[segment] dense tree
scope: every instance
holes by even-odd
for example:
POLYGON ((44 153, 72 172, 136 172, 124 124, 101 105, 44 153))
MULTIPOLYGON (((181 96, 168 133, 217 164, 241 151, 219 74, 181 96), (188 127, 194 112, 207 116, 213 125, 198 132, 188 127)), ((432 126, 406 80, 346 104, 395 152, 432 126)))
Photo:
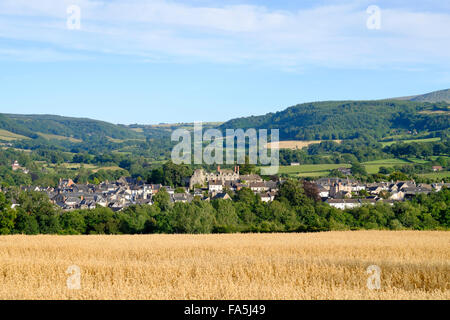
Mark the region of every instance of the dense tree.
POLYGON ((315 201, 320 201, 321 199, 320 195, 319 194, 319 190, 317 184, 313 183, 314 182, 306 181, 307 180, 303 181, 303 188, 306 196, 315 201))
POLYGON ((285 198, 290 204, 290 205, 294 207, 306 205, 311 203, 311 200, 308 199, 306 195, 301 182, 294 180, 288 180, 281 185, 276 197, 277 200, 283 201, 285 198))
POLYGON ((367 170, 366 172, 365 166, 364 166, 359 163, 355 162, 356 163, 353 163, 351 167, 351 171, 352 175, 361 176, 366 176, 367 174, 367 170))
POLYGON ((84 211, 84 218, 86 225, 86 232, 89 234, 115 234, 119 233, 119 227, 120 221, 116 213, 115 213, 109 208, 98 207, 98 208, 92 210, 84 211))
POLYGON ((408 180, 408 176, 402 172, 396 171, 394 172, 393 172, 389 175, 388 179, 394 181, 404 181, 408 180))
POLYGON ((86 231, 86 225, 85 220, 83 215, 83 211, 69 211, 62 215, 61 216, 61 225, 64 233, 71 234, 84 234, 86 231))
POLYGON ((0 193, 0 234, 9 234, 13 232, 16 217, 17 217, 16 211, 11 208, 11 203, 7 200, 5 195, 2 193, 0 193))
POLYGON ((161 188, 157 194, 153 197, 154 204, 161 210, 166 211, 170 208, 170 196, 165 189, 166 188, 161 188))
POLYGON ((234 206, 232 201, 219 199, 213 201, 212 204, 215 211, 215 223, 214 232, 219 232, 223 233, 234 232, 238 231, 239 218, 236 212, 235 206, 234 206))

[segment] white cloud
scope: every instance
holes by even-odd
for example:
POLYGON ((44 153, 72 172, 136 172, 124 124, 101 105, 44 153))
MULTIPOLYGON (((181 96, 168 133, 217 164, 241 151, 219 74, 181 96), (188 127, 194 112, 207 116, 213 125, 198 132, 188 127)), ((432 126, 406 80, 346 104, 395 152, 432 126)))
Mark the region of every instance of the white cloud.
MULTIPOLYGON (((74 59, 90 55, 94 57, 96 53, 125 55, 135 59, 157 61, 203 61, 225 63, 249 63, 273 66, 288 70, 301 69, 310 66, 347 67, 360 68, 399 67, 410 68, 420 64, 434 64, 447 66, 450 59, 450 13, 415 12, 397 8, 382 8, 382 30, 367 30, 366 25, 367 13, 359 1, 336 5, 326 5, 295 11, 275 10, 261 6, 239 5, 216 7, 202 7, 159 0, 155 1, 55 0, 28 1, 24 0, 3 0, 0 5, 0 37, 9 39, 30 41, 62 51, 65 57, 71 50, 74 59), (71 31, 66 29, 66 9, 69 4, 76 4, 81 7, 82 31, 71 31)), ((18 55, 22 57, 31 51, 17 47, 18 55)), ((7 54, 0 52, 0 56, 11 58, 12 53, 7 54)))

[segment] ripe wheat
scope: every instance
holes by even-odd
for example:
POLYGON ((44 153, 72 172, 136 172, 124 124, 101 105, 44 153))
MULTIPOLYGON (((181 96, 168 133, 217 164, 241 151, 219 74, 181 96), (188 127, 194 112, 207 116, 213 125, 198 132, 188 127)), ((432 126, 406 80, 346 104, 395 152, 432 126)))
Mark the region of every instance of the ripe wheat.
POLYGON ((0 299, 450 299, 449 277, 450 273, 450 232, 404 231, 358 231, 354 232, 330 232, 307 234, 244 234, 222 235, 183 235, 45 236, 0 236, 0 299), (370 265, 378 265, 381 269, 381 288, 377 290, 368 290, 366 269, 370 265), (81 290, 68 289, 66 271, 70 265, 78 265, 81 271, 81 290))

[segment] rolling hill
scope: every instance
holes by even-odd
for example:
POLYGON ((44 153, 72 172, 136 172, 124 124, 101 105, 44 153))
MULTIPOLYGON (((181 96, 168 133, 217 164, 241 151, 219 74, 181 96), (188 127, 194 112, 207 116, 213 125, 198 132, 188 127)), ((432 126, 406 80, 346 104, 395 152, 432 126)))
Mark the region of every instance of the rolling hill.
POLYGON ((84 137, 93 135, 108 136, 115 139, 137 138, 141 136, 136 132, 131 130, 127 127, 106 122, 84 118, 76 118, 51 115, 30 115, 8 114, 0 114, 0 128, 35 139, 38 135, 50 135, 66 137, 83 140, 84 137))
POLYGON ((364 135, 380 138, 389 134, 394 130, 440 131, 450 128, 450 116, 447 103, 433 103, 414 101, 404 101, 392 100, 362 101, 332 101, 305 103, 293 106, 279 112, 264 115, 239 118, 228 121, 221 125, 220 129, 252 128, 261 129, 280 129, 280 140, 323 140, 352 139, 364 135))
POLYGON ((396 98, 394 99, 399 100, 417 101, 420 102, 432 102, 430 103, 439 102, 445 102, 450 103, 450 89, 443 89, 445 90, 441 90, 432 92, 425 94, 412 96, 396 98))
POLYGON ((84 118, 77 118, 52 115, 29 115, 7 114, 0 114, 0 129, 12 133, 11 137, 19 137, 23 136, 34 139, 39 137, 43 137, 47 139, 66 140, 74 142, 79 142, 91 136, 103 136, 115 139, 124 139, 143 138, 142 134, 132 130, 126 126, 117 125, 106 122, 84 118))
MULTIPOLYGON (((205 123, 203 128, 216 127, 223 130, 240 128, 273 129, 280 129, 280 140, 335 140, 356 138, 365 135, 381 138, 400 130, 414 130, 424 132, 447 130, 450 128, 450 112, 448 103, 439 101, 450 101, 450 89, 446 89, 416 96, 374 101, 329 101, 305 103, 296 105, 281 111, 264 115, 239 118, 222 123, 205 123)), ((191 128, 192 124, 187 123, 152 125, 119 125, 97 120, 51 115, 36 115, 0 114, 0 141, 10 141, 28 139, 54 141, 51 143, 78 143, 85 142, 92 145, 90 141, 105 138, 110 142, 120 143, 133 140, 140 141, 147 139, 153 143, 170 140, 170 134, 174 129, 184 127, 191 128)))
MULTIPOLYGON (((159 124, 161 125, 142 125, 138 124, 126 125, 117 125, 102 121, 85 118, 81 118, 67 117, 55 115, 36 115, 4 114, 0 114, 0 140, 9 141, 25 139, 36 139, 40 137, 49 140, 69 141, 75 143, 84 141, 93 136, 102 137, 106 137, 109 141, 118 142, 129 140, 143 140, 147 137, 154 139, 170 139, 170 135, 173 130, 180 128, 185 128, 189 130, 193 129, 193 123, 159 124)), ((219 121, 215 123, 202 123, 205 129, 216 127, 221 124, 219 121)))

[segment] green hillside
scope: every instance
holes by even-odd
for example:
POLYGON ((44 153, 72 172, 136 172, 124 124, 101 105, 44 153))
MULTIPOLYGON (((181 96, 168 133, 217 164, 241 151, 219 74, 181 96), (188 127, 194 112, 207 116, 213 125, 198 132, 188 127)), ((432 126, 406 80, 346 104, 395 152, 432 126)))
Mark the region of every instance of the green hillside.
POLYGON ((321 140, 352 139, 364 135, 380 138, 387 136, 391 131, 399 130, 438 131, 450 128, 450 116, 447 110, 447 103, 433 103, 410 101, 386 100, 377 101, 333 101, 306 103, 293 106, 279 112, 258 116, 244 117, 231 120, 220 126, 221 129, 250 128, 280 129, 280 140, 321 140))
POLYGON ((38 136, 36 133, 29 129, 28 129, 26 125, 23 125, 11 119, 4 114, 0 114, 0 129, 1 129, 8 132, 16 135, 17 136, 24 136, 30 138, 37 138, 38 136))
POLYGON ((0 114, 0 128, 18 134, 33 138, 44 135, 49 135, 66 137, 83 140, 87 137, 94 135, 101 136, 107 136, 116 139, 138 138, 143 136, 125 126, 116 125, 101 121, 84 118, 79 118, 65 117, 53 115, 28 115, 6 114, 0 114))
POLYGON ((0 114, 0 144, 3 146, 7 145, 18 150, 35 150, 42 156, 48 158, 50 154, 56 162, 63 154, 78 155, 76 161, 89 162, 95 161, 102 165, 114 165, 121 161, 125 162, 124 155, 141 156, 153 161, 159 161, 170 156, 172 145, 170 138, 171 130, 167 128, 155 126, 135 126, 118 125, 92 119, 67 117, 52 115, 34 115, 0 114))
POLYGON ((426 94, 407 97, 396 98, 399 100, 405 100, 423 102, 440 102, 444 101, 445 102, 450 103, 450 89, 444 89, 446 90, 442 90, 431 92, 426 94))
MULTIPOLYGON (((32 115, 10 114, 0 114, 0 129, 3 133, 0 137, 0 141, 3 137, 12 140, 28 138, 36 139, 40 137, 49 140, 58 140, 74 142, 80 142, 89 140, 93 137, 105 137, 110 141, 118 143, 131 140, 145 140, 145 138, 156 139, 170 139, 170 135, 172 131, 181 128, 192 130, 193 123, 164 124, 156 125, 142 125, 138 124, 128 125, 117 125, 102 121, 85 118, 78 118, 53 115, 32 115)), ((222 123, 219 122, 215 123, 203 123, 203 128, 207 129, 215 127, 222 123)))

